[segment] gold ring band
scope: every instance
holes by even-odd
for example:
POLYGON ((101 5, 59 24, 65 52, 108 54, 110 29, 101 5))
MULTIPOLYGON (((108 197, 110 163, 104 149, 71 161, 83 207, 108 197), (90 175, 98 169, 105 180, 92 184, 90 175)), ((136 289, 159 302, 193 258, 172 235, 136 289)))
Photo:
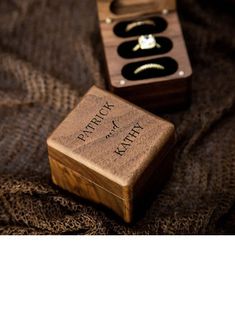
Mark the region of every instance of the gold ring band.
POLYGON ((137 51, 140 49, 140 45, 138 44, 137 44, 133 47, 132 51, 136 52, 137 51))
POLYGON ((163 65, 155 63, 149 63, 147 64, 141 65, 141 66, 135 69, 134 74, 136 75, 144 71, 150 69, 154 69, 163 70, 166 68, 163 65))
POLYGON ((125 32, 129 32, 135 28, 141 26, 145 25, 156 26, 156 23, 152 20, 145 20, 141 21, 133 22, 127 25, 125 31, 125 32))

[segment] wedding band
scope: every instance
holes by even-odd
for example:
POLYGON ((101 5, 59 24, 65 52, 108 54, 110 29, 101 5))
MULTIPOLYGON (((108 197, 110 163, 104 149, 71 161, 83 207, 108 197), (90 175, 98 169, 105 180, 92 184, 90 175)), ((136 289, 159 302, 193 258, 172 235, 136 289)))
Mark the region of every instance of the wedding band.
POLYGON ((138 38, 138 44, 137 44, 133 47, 132 51, 136 52, 137 51, 140 49, 143 50, 157 48, 161 48, 161 45, 158 43, 157 42, 155 38, 152 34, 148 34, 150 35, 143 35, 138 38))
POLYGON ((163 70, 166 68, 163 65, 155 63, 148 63, 150 64, 146 64, 142 65, 139 67, 135 69, 134 74, 136 75, 144 71, 150 69, 154 69, 163 70))
POLYGON ((127 25, 125 31, 125 32, 129 32, 135 28, 141 26, 148 25, 152 26, 156 26, 156 23, 152 20, 145 20, 141 21, 133 22, 127 25))

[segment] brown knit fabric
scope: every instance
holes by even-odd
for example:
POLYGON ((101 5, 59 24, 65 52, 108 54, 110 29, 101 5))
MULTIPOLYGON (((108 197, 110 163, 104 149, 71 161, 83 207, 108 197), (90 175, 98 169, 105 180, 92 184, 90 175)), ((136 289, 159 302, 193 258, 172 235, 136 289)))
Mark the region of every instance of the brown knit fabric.
POLYGON ((0 233, 5 234, 186 234, 213 233, 235 233, 235 211, 234 207, 235 187, 235 39, 235 0, 218 1, 186 0, 179 1, 179 11, 194 71, 192 100, 192 107, 184 111, 162 115, 175 123, 177 128, 177 139, 176 158, 172 177, 145 213, 144 217, 131 226, 125 225, 111 213, 107 213, 104 208, 85 201, 54 186, 51 181, 46 146, 46 138, 75 105, 90 86, 94 83, 101 87, 105 85, 99 32, 94 0, 0 0, 0 233))

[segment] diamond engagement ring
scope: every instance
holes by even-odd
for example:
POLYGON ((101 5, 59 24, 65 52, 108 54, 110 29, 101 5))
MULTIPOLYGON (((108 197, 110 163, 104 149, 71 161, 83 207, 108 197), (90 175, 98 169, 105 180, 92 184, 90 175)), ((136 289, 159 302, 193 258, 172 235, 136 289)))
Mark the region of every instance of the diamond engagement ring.
POLYGON ((138 44, 131 50, 135 52, 141 50, 152 49, 156 47, 157 48, 161 48, 161 46, 158 42, 157 44, 155 37, 151 34, 147 35, 143 35, 138 38, 138 44))

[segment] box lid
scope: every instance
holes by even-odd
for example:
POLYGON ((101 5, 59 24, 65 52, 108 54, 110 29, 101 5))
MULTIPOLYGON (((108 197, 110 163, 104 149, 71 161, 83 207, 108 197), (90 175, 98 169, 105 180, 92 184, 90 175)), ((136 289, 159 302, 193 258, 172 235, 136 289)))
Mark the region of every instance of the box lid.
POLYGON ((142 187, 141 177, 147 170, 150 175, 153 170, 157 169, 159 163, 172 147, 174 136, 174 125, 110 93, 93 86, 86 94, 78 105, 54 131, 47 141, 49 155, 77 172, 82 176, 91 182, 122 198, 133 196, 133 187, 136 194, 142 187))
POLYGON ((100 21, 104 21, 117 20, 136 16, 144 14, 149 14, 163 12, 166 10, 169 11, 176 11, 176 0, 97 0, 97 3, 99 18, 100 21))

